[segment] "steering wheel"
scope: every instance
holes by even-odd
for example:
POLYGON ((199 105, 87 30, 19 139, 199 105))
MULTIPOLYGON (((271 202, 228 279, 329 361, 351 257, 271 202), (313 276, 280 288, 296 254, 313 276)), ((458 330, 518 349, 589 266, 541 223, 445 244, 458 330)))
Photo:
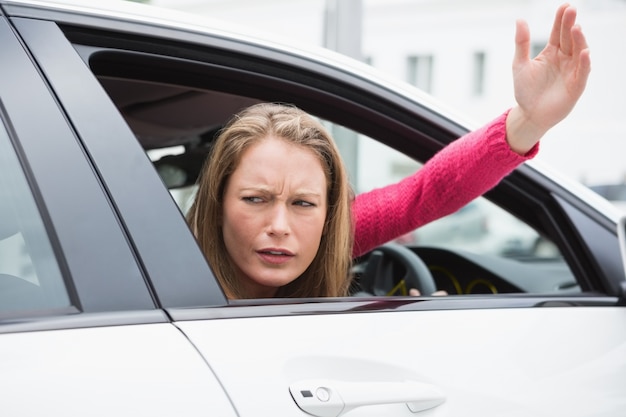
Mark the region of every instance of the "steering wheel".
POLYGON ((420 257, 414 252, 405 246, 395 243, 388 243, 374 249, 369 255, 365 269, 360 277, 360 283, 361 291, 355 295, 373 295, 380 296, 389 295, 396 292, 398 286, 404 281, 405 289, 404 294, 408 294, 408 290, 412 288, 418 289, 421 295, 429 296, 436 291, 435 281, 429 269, 420 257), (405 270, 404 276, 400 277, 394 276, 394 266, 400 264, 405 270))

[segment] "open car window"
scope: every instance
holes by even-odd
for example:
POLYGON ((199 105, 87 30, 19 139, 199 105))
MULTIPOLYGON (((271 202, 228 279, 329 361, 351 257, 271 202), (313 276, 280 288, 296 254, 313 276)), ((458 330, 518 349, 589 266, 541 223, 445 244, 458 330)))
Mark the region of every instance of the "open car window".
MULTIPOLYGON (((435 279, 438 289, 446 291, 450 295, 516 293, 536 293, 543 294, 581 291, 571 270, 556 244, 548 237, 482 195, 457 211, 399 237, 394 241, 412 249, 425 261, 435 279)), ((358 167, 360 172, 355 189, 363 192, 398 181, 420 169, 422 165, 402 153, 363 135, 359 135, 358 167)), ((405 287, 397 287, 391 295, 400 292, 406 293, 405 287)))
MULTIPOLYGON (((415 160, 426 161, 440 148, 432 142, 455 140, 445 121, 438 121, 435 115, 426 125, 423 118, 400 115, 396 121, 383 118, 381 110, 369 110, 385 124, 354 112, 363 110, 363 106, 344 111, 341 101, 325 91, 313 93, 302 83, 297 86, 305 90, 295 93, 281 84, 273 85, 276 79, 259 73, 247 74, 238 82, 239 73, 200 67, 151 55, 144 56, 78 48, 152 162, 183 215, 188 211, 195 194, 195 184, 215 136, 230 117, 247 106, 264 101, 281 101, 295 104, 324 121, 337 141, 351 176, 354 190, 359 193, 394 182, 419 169, 421 165, 415 160), (329 95, 318 99, 314 94, 329 95), (383 144, 378 138, 388 141, 383 144)), ((426 262, 435 278, 437 287, 452 295, 517 293, 558 294, 582 292, 571 266, 571 257, 564 257, 549 231, 551 227, 539 200, 522 200, 521 194, 505 194, 481 197, 452 214, 395 240, 407 246, 426 262), (536 205, 521 208, 520 203, 536 205)), ((357 281, 368 260, 367 255, 355 260, 354 270, 357 281)))
MULTIPOLYGON (((479 197, 456 212, 421 227, 394 240, 408 247, 425 260, 435 279, 438 289, 446 291, 450 295, 515 293, 537 293, 542 294, 572 292, 581 292, 574 276, 556 245, 533 228, 484 197, 479 197)), ((420 169, 422 164, 372 138, 326 120, 322 121, 338 142, 344 160, 349 168, 353 189, 360 193, 398 181, 420 169)), ((195 179, 205 161, 199 152, 206 152, 212 137, 195 139, 195 151, 190 151, 194 146, 183 146, 179 145, 148 149, 147 153, 183 214, 186 214, 194 199, 197 190, 195 179)), ((368 258, 365 256, 357 260, 354 270, 357 277, 364 269, 368 258)), ((406 295, 406 287, 399 286, 387 295, 406 295)), ((216 134, 219 126, 213 126, 209 133, 216 134)), ((203 103, 209 110, 212 104, 203 103)), ((219 95, 222 101, 227 95, 219 95)))

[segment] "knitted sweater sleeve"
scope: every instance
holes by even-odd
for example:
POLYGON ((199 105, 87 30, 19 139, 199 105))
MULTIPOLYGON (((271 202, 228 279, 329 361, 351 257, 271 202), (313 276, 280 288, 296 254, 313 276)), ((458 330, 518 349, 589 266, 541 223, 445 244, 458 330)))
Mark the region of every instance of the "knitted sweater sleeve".
POLYGON ((523 162, 534 157, 538 151, 538 144, 525 155, 520 155, 511 150, 506 140, 506 122, 508 111, 481 128, 467 134, 451 143, 441 150, 414 174, 394 184, 357 195, 352 205, 352 214, 354 223, 355 237, 353 253, 355 257, 366 253, 376 247, 432 221, 454 212, 495 186, 503 178, 523 162))

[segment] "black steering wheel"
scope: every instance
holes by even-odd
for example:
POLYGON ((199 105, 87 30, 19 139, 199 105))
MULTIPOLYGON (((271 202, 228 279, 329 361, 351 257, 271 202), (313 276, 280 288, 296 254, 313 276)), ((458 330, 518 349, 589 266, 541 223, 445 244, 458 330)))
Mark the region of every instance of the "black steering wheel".
POLYGON ((400 291, 399 295, 407 295, 409 289, 414 288, 418 289, 422 295, 429 296, 436 291, 436 284, 430 271, 421 258, 414 252, 405 246, 395 243, 388 243, 374 249, 369 255, 365 269, 360 277, 360 290, 356 295, 364 296, 371 295, 379 296, 390 295, 398 293, 399 286, 405 285, 404 291, 400 291), (399 277, 395 274, 397 265, 401 265, 405 271, 403 276, 399 277))

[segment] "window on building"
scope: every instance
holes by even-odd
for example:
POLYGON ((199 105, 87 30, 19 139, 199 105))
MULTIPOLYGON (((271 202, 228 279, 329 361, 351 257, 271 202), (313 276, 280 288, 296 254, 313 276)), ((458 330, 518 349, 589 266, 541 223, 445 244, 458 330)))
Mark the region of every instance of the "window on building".
POLYGON ((484 52, 475 52, 473 59, 473 79, 472 92, 474 96, 481 96, 484 94, 485 86, 485 66, 486 56, 484 52))
POLYGON ((534 58, 543 50, 547 43, 543 42, 533 42, 531 46, 530 55, 530 59, 534 58))
POLYGON ((429 93, 432 92, 433 56, 431 55, 413 55, 408 57, 407 62, 408 66, 407 73, 407 81, 411 84, 429 93))

